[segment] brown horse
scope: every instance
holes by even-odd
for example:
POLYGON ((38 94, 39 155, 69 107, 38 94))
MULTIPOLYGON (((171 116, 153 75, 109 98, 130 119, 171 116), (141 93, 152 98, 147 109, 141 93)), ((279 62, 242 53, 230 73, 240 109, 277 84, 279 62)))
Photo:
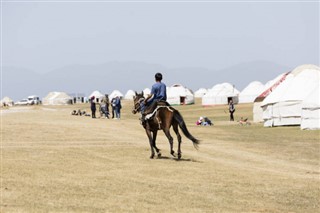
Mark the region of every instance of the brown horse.
MULTIPOLYGON (((192 141, 195 148, 198 148, 199 141, 190 134, 182 117, 179 111, 170 106, 166 104, 158 104, 157 108, 152 117, 146 121, 145 125, 143 125, 145 129, 146 133, 148 137, 151 150, 151 154, 150 158, 154 158, 155 153, 154 150, 155 149, 159 158, 161 155, 160 150, 157 148, 156 143, 157 132, 162 129, 169 141, 170 145, 170 151, 171 155, 175 156, 173 148, 173 139, 170 133, 170 129, 172 125, 172 127, 177 136, 178 142, 178 159, 182 158, 181 157, 181 136, 179 133, 178 125, 186 137, 192 141)), ((134 99, 134 107, 132 113, 135 114, 138 112, 141 112, 141 102, 145 100, 144 95, 143 97, 143 92, 139 94, 136 92, 134 99)))

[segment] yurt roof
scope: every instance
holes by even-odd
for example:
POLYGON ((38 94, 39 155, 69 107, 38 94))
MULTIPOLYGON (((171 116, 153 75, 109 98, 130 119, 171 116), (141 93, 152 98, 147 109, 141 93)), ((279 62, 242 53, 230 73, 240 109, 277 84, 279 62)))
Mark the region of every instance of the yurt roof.
POLYGON ((208 90, 205 88, 199 88, 195 93, 195 94, 202 93, 206 93, 208 90))
POLYGON ((151 89, 147 88, 146 87, 143 91, 144 95, 147 95, 151 93, 151 89))
POLYGON ((94 91, 93 91, 89 97, 90 98, 94 96, 96 98, 101 98, 105 96, 100 92, 101 91, 96 90, 94 91))
POLYGON ((200 88, 194 93, 195 95, 195 97, 202 97, 204 95, 208 92, 208 90, 204 88, 200 88))
POLYGON ((135 92, 132 90, 128 90, 125 95, 124 98, 126 99, 130 99, 135 96, 135 92))
POLYGON ((110 100, 111 99, 118 96, 121 97, 123 97, 123 94, 118 90, 114 90, 109 96, 110 100))
POLYGON ((64 92, 49 92, 49 94, 43 99, 51 100, 64 98, 65 99, 71 99, 73 98, 66 93, 64 92))
POLYGON ((14 101, 10 98, 6 96, 7 97, 5 97, 0 101, 3 103, 9 103, 14 101))
POLYGON ((208 93, 204 96, 221 96, 238 95, 240 93, 234 86, 229 83, 220 83, 222 84, 218 84, 212 87, 212 89, 209 89, 208 93))
POLYGON ((264 86, 261 82, 257 81, 254 81, 250 83, 241 91, 240 95, 246 95, 259 94, 263 91, 264 87, 264 86))
POLYGON ((262 102, 262 106, 268 104, 286 101, 301 101, 305 99, 307 95, 311 93, 314 88, 320 84, 320 68, 316 66, 300 66, 287 76, 286 80, 281 84, 262 102))
POLYGON ((175 84, 170 87, 167 87, 167 94, 169 97, 172 96, 179 96, 184 97, 189 96, 193 96, 193 94, 191 90, 187 88, 180 84, 175 84))
POLYGON ((256 102, 260 102, 264 100, 268 95, 272 93, 272 91, 282 83, 290 73, 291 72, 286 72, 288 73, 285 73, 278 75, 275 79, 271 80, 266 83, 263 92, 253 101, 256 102))

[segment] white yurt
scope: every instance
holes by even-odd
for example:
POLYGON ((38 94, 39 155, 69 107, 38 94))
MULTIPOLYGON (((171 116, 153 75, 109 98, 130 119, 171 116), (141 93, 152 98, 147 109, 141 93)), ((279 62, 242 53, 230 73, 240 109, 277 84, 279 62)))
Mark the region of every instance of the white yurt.
POLYGON ((209 91, 207 89, 203 88, 199 88, 194 94, 196 98, 201 98, 209 91))
POLYGON ((239 103, 253 103, 257 96, 259 96, 264 90, 264 86, 261 82, 257 81, 254 81, 250 83, 240 92, 239 97, 239 103))
POLYGON ((50 92, 47 96, 42 99, 42 104, 45 105, 63 105, 72 104, 73 100, 73 98, 66 93, 64 92, 50 92))
POLYGON ((221 83, 223 84, 218 84, 212 87, 212 89, 209 89, 207 93, 202 97, 202 105, 205 106, 215 105, 228 104, 228 103, 231 98, 236 105, 238 102, 238 97, 240 92, 231 84, 229 83, 221 83))
POLYGON ((171 105, 185 105, 194 104, 194 95, 191 90, 185 87, 180 84, 175 84, 170 87, 167 87, 167 102, 171 105))
POLYGON ((275 79, 269 81, 265 84, 263 92, 254 100, 253 111, 253 122, 263 122, 263 111, 261 107, 262 101, 270 94, 274 91, 276 87, 280 85, 286 78, 290 72, 288 72, 277 76, 275 79))
POLYGON ((301 125, 302 103, 307 97, 315 88, 319 87, 320 81, 320 67, 313 65, 302 65, 293 70, 279 86, 268 96, 264 99, 261 105, 263 112, 264 126, 269 127, 276 126, 297 125, 301 125))
POLYGON ((304 130, 313 130, 320 129, 320 85, 317 85, 317 86, 307 97, 303 102, 302 105, 301 122, 301 126, 300 128, 304 130))
POLYGON ((132 90, 128 90, 124 96, 124 99, 127 100, 133 100, 134 96, 135 96, 135 92, 132 90))
POLYGON ((119 96, 121 100, 123 98, 123 94, 118 90, 114 90, 109 96, 109 98, 110 100, 118 96, 118 98, 119 96))
POLYGON ((99 103, 100 102, 105 98, 105 94, 104 96, 100 91, 96 90, 92 92, 89 96, 89 100, 91 100, 91 96, 92 98, 94 95, 95 99, 95 102, 99 103))
POLYGON ((147 88, 146 87, 143 91, 143 94, 145 98, 149 95, 151 94, 151 89, 147 88))
POLYGON ((3 98, 0 102, 1 106, 5 105, 9 106, 13 106, 14 105, 14 101, 10 98, 6 96, 6 97, 3 98))

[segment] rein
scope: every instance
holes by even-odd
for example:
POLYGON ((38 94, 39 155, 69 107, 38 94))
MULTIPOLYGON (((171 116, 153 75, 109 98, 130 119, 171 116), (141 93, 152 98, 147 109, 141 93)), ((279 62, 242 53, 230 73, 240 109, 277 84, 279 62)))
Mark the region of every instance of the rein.
POLYGON ((141 107, 141 102, 142 102, 146 99, 143 97, 139 99, 135 104, 135 108, 133 110, 135 113, 139 111, 141 107))

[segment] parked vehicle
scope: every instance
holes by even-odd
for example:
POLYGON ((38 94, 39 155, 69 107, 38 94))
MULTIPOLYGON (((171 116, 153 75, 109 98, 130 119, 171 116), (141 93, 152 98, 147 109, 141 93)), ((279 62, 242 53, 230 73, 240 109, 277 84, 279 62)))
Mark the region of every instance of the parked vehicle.
POLYGON ((34 95, 30 96, 29 95, 27 101, 28 99, 28 104, 31 105, 37 104, 35 105, 37 105, 41 103, 40 98, 38 96, 34 95))
POLYGON ((15 105, 28 105, 28 100, 27 99, 23 99, 15 103, 15 105))

